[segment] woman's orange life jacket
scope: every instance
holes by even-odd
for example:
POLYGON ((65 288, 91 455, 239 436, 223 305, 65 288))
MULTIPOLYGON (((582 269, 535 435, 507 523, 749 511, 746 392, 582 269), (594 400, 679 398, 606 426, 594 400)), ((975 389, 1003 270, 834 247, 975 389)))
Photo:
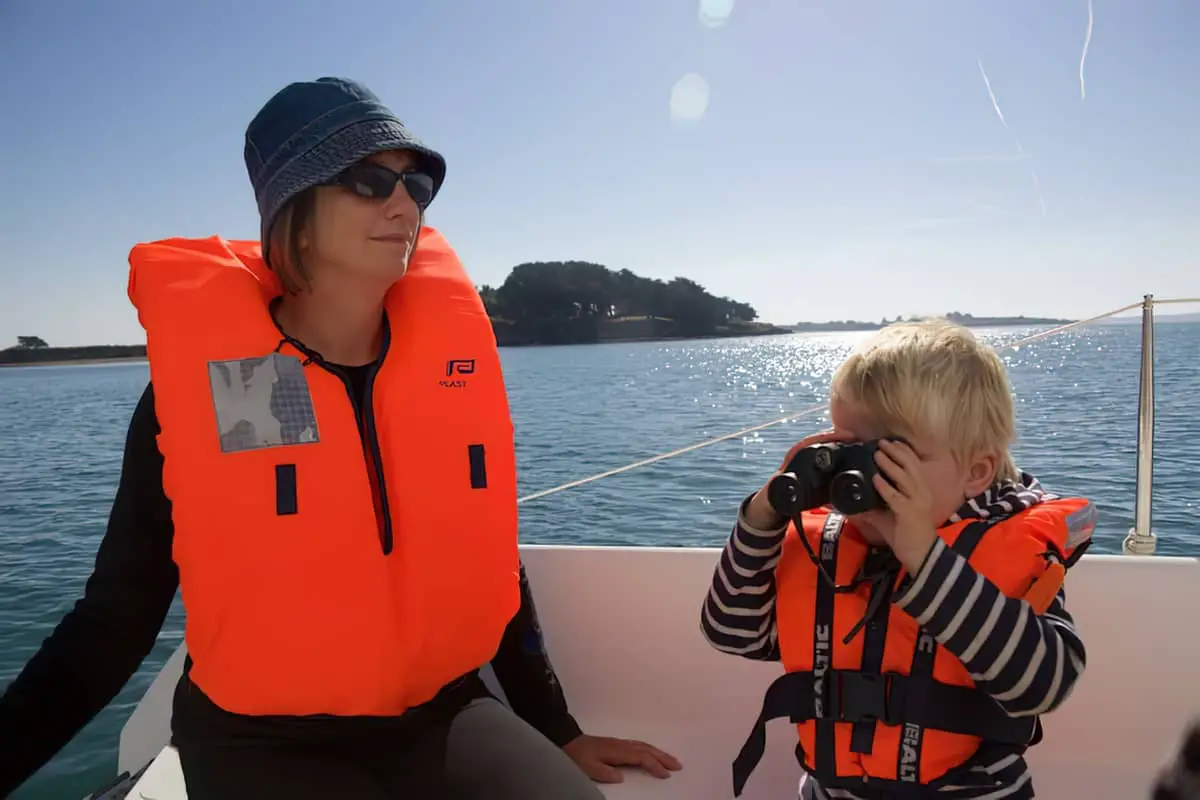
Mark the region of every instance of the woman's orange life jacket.
POLYGON ((423 228, 405 275, 388 291, 383 356, 367 383, 368 404, 357 414, 347 378, 279 332, 268 306, 282 291, 257 242, 178 238, 138 245, 131 251, 128 293, 144 326, 164 464, 163 485, 173 508, 175 560, 179 568, 192 680, 218 707, 248 715, 397 715, 432 698, 444 685, 490 661, 519 605, 516 475, 513 431, 493 328, 479 296, 449 244, 435 229, 423 228))
MULTIPOLYGON (((859 582, 893 557, 889 550, 872 548, 843 516, 826 508, 802 513, 802 531, 790 524, 775 573, 777 633, 785 674, 771 685, 754 731, 734 764, 735 797, 764 752, 766 721, 787 716, 797 723, 801 764, 825 788, 900 790, 957 777, 985 741, 1020 752, 1041 738, 1037 718, 1012 718, 988 695, 976 688, 965 666, 906 613, 889 602, 903 575, 899 566, 875 582, 859 582), (836 590, 820 573, 815 559, 841 589, 836 590)), ((1096 514, 1087 499, 1051 499, 997 521, 970 520, 943 526, 937 534, 1008 597, 1027 599, 1038 613, 1044 612, 1062 584, 1063 572, 1083 554, 1096 514)))

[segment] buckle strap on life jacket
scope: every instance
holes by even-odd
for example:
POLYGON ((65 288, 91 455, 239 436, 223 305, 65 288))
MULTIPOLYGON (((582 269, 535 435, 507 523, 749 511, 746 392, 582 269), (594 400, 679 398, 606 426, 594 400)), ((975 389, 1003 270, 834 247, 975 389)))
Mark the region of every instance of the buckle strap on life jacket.
MULTIPOLYGON (((914 708, 927 708, 930 703, 930 692, 935 683, 933 678, 937 644, 932 634, 922 626, 918 630, 909 672, 906 700, 914 708)), ((924 741, 925 727, 915 720, 905 719, 902 741, 897 753, 896 772, 899 782, 908 785, 921 784, 921 757, 924 741)), ((968 560, 994 523, 977 519, 966 526, 955 539, 952 548, 964 558, 968 560)))
MULTIPOLYGON (((988 770, 988 765, 994 765, 1010 756, 1020 757, 1026 748, 1017 746, 983 743, 976 752, 966 762, 949 770, 936 780, 923 784, 865 776, 848 776, 820 779, 820 786, 827 796, 835 790, 847 790, 855 797, 864 800, 927 800, 948 787, 953 787, 956 792, 962 789, 977 790, 972 794, 981 794, 980 789, 995 791, 1003 788, 1005 782, 988 770)), ((796 756, 803 763, 803 749, 798 746, 796 756)))
MULTIPOLYGON (((1022 747, 1029 745, 1035 736, 1037 719, 1011 717, 987 694, 977 689, 897 674, 875 674, 843 670, 827 670, 821 678, 823 684, 820 699, 814 690, 817 678, 812 672, 792 672, 775 679, 767 691, 760 714, 751 733, 734 761, 733 770, 735 796, 740 794, 747 780, 765 752, 767 721, 786 718, 795 725, 815 719, 831 726, 838 721, 854 723, 874 721, 889 725, 913 724, 921 728, 979 737, 987 742, 1022 747), (920 692, 912 692, 915 684, 920 692)), ((836 770, 823 770, 819 755, 814 775, 823 782, 836 775, 836 770)))
MULTIPOLYGON (((861 662, 861 674, 878 674, 882 672, 890 612, 891 599, 895 584, 894 573, 886 573, 887 577, 882 581, 878 581, 872 585, 870 598, 868 604, 868 614, 864 619, 864 633, 861 662)), ((876 719, 867 719, 861 722, 856 722, 851 733, 850 751, 857 754, 872 754, 876 730, 876 719)))

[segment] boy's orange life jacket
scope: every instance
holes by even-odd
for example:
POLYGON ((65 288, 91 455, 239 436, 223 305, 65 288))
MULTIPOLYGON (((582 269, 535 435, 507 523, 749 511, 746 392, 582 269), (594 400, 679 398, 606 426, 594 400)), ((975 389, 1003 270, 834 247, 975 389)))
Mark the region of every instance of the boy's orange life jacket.
MULTIPOLYGON (((990 696, 976 688, 963 663, 942 647, 916 620, 890 602, 899 581, 898 565, 888 550, 872 549, 842 515, 822 509, 801 514, 803 531, 790 524, 776 571, 778 641, 786 674, 772 683, 754 730, 734 764, 735 797, 764 752, 766 721, 786 716, 798 724, 800 763, 826 789, 913 791, 915 784, 934 784, 960 778, 983 743, 1007 747, 1018 753, 1041 738, 1037 717, 1012 718, 990 696), (897 565, 882 581, 859 582, 877 569, 873 561, 897 565), (837 590, 822 576, 815 561, 837 582, 837 590)), ((1027 599, 1038 613, 1043 613, 1061 586, 1063 573, 1086 549, 1095 520, 1095 509, 1087 500, 1074 498, 1050 500, 998 521, 971 520, 943 526, 937 534, 1008 597, 1027 599)))
POLYGON ((388 291, 383 355, 368 379, 365 407, 357 411, 347 377, 277 329, 268 306, 282 291, 257 242, 178 238, 134 246, 128 293, 144 326, 164 464, 163 483, 173 508, 175 560, 179 568, 192 680, 218 707, 249 715, 397 715, 432 698, 444 685, 490 661, 519 603, 516 484, 513 431, 493 328, 480 298, 449 244, 436 230, 424 228, 405 275, 388 291))

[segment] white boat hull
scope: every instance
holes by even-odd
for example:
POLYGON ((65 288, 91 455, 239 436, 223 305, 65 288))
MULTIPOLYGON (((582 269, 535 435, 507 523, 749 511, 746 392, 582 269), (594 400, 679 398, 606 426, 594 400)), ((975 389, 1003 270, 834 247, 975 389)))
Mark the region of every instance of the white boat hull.
MULTIPOLYGON (((591 733, 644 739, 680 757, 685 770, 664 781, 629 772, 623 784, 602 787, 612 800, 671 798, 730 800, 730 763, 753 725, 765 688, 781 672, 778 664, 755 663, 713 651, 700 635, 699 614, 719 552, 714 549, 526 546, 522 550, 552 660, 579 723, 591 733)), ((1088 649, 1088 671, 1064 707, 1044 719, 1046 740, 1028 753, 1040 798, 1145 798, 1156 770, 1170 755, 1188 718, 1200 709, 1200 559, 1087 555, 1068 576, 1068 606, 1076 618, 1088 649)), ((133 772, 157 757, 130 795, 165 800, 186 798, 176 756, 167 745, 172 694, 185 657, 182 646, 169 660, 120 734, 119 770, 133 772)), ((795 798, 802 773, 793 756, 795 732, 784 722, 770 725, 767 754, 742 796, 748 800, 795 798)))

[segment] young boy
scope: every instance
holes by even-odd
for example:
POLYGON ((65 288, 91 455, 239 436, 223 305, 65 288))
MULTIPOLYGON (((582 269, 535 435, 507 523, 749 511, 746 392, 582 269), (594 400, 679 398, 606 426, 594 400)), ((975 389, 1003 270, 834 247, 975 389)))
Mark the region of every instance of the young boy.
POLYGON ((775 478, 805 447, 879 440, 878 449, 863 471, 884 506, 845 515, 828 506, 804 510, 789 521, 773 507, 766 485, 743 502, 704 605, 701 630, 715 649, 753 659, 782 661, 786 674, 772 685, 753 733, 734 764, 734 791, 737 796, 763 752, 766 720, 788 716, 798 726, 798 756, 808 776, 804 796, 845 800, 876 798, 1034 798, 1034 789, 1022 752, 1042 736, 1037 716, 1054 710, 1068 695, 1085 667, 1085 650, 1063 602, 1062 575, 1090 541, 1096 510, 1086 499, 1058 499, 1014 466, 1008 451, 1015 427, 1011 391, 1001 359, 965 328, 940 320, 889 325, 859 346, 833 376, 828 403, 833 429, 793 446, 775 478))

